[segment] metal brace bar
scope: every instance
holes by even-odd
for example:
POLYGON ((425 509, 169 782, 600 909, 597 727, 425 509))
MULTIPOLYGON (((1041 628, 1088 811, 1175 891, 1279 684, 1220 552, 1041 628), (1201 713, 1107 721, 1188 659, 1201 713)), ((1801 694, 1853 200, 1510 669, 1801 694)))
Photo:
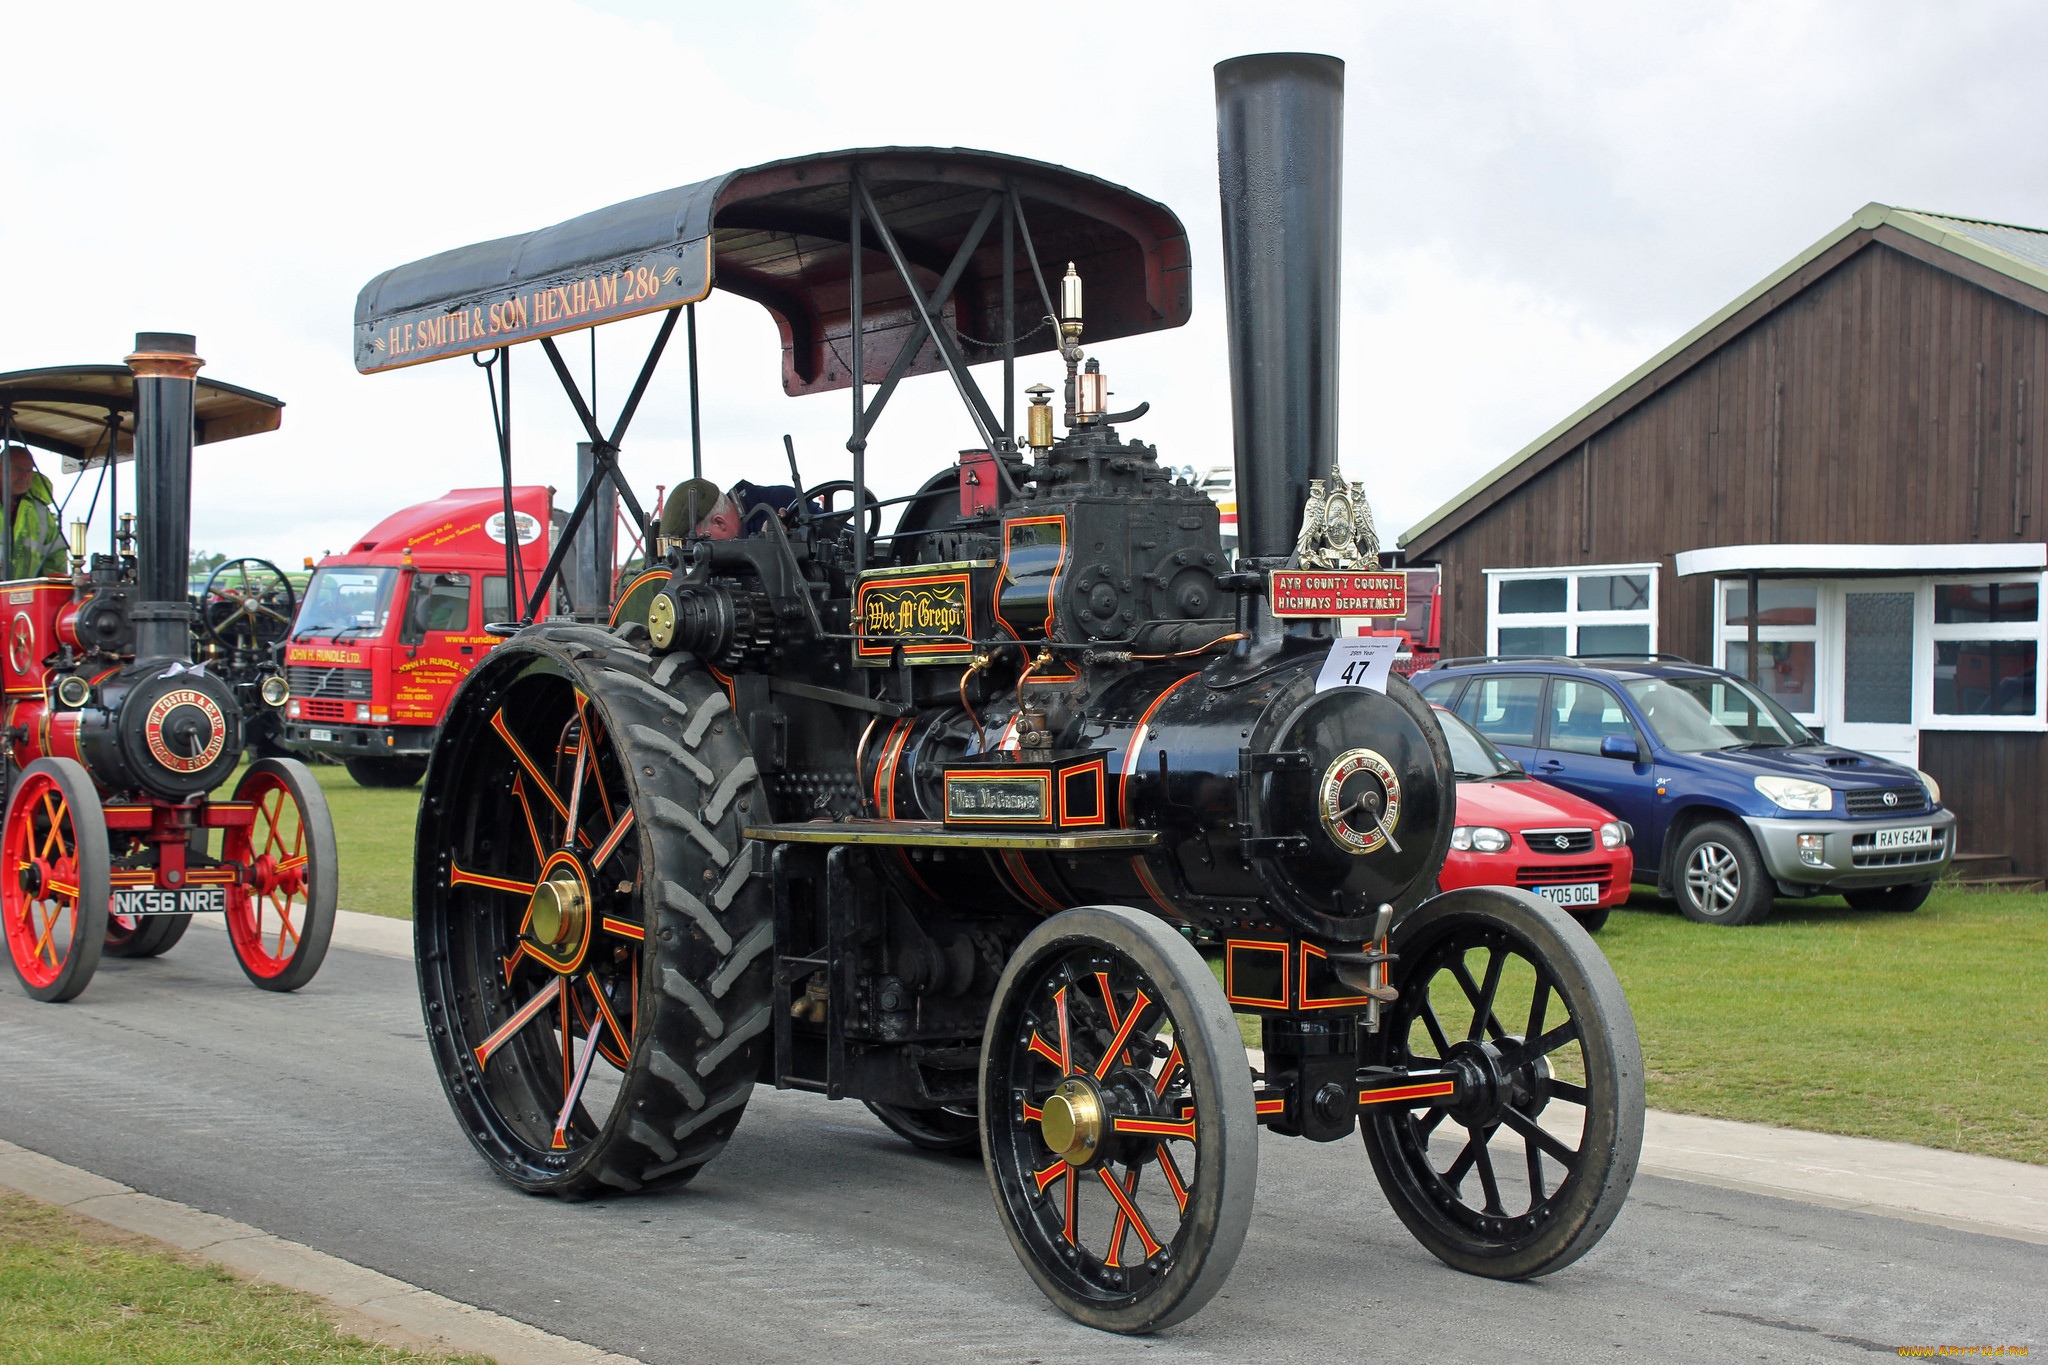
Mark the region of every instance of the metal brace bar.
POLYGON ((972 379, 966 372, 965 362, 950 338, 938 325, 907 259, 876 205, 865 181, 855 181, 860 199, 904 285, 928 334, 932 337, 962 400, 968 407, 984 447, 993 449, 994 414, 972 379))
MULTIPOLYGON (((950 298, 1003 200, 1001 193, 992 191, 935 290, 930 302, 933 310, 941 310, 950 298)), ((922 346, 925 336, 913 332, 903 343, 889 370, 863 415, 861 429, 863 436, 872 431, 882 411, 922 346)))
MULTIPOLYGON (((593 465, 591 479, 592 484, 609 475, 636 522, 644 527, 646 518, 616 461, 616 438, 623 435, 624 423, 623 419, 612 440, 607 440, 600 431, 552 337, 542 338, 542 345, 592 444, 593 465)), ((666 340, 669 328, 665 327, 641 372, 644 383, 666 340)), ((622 419, 631 414, 622 412, 622 419)))

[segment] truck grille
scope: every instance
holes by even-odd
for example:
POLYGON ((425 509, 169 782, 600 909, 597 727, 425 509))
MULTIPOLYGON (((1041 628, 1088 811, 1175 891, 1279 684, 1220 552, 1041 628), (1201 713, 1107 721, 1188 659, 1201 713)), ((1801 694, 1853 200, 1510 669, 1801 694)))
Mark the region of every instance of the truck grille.
POLYGON ((1555 855, 1583 854, 1592 851, 1594 844, 1593 830, 1581 828, 1533 829, 1523 831, 1522 838, 1531 851, 1538 854, 1555 855))
POLYGON ((1612 883, 1612 866, 1606 863, 1524 866, 1517 869, 1516 884, 1524 888, 1542 885, 1594 882, 1605 892, 1612 883))
POLYGON ((1859 869, 1870 868, 1924 866, 1941 862, 1946 852, 1946 833, 1937 833, 1933 842, 1916 848, 1904 849, 1876 850, 1874 834, 1856 834, 1852 840, 1852 867, 1859 869))
POLYGON ((287 668, 287 680, 294 696, 302 699, 323 698, 368 700, 371 696, 371 671, 363 668, 294 665, 287 668))
POLYGON ((1881 789, 1851 789, 1845 793, 1846 810, 1849 815, 1883 815, 1909 813, 1926 809, 1928 804, 1925 788, 1915 785, 1881 789))

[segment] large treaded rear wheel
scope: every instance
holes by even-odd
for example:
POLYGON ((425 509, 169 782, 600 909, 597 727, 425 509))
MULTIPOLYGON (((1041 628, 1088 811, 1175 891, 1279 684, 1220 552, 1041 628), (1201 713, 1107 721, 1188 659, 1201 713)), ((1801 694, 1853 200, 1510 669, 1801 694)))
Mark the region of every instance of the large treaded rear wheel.
POLYGON ((725 692, 687 655, 654 660, 600 627, 553 624, 531 628, 496 648, 454 698, 428 773, 420 813, 414 890, 418 967, 430 1043, 448 1098, 470 1142, 502 1176, 525 1189, 572 1197, 674 1185, 687 1180, 729 1140, 752 1090, 771 1019, 772 918, 769 896, 739 830, 764 797, 725 692))

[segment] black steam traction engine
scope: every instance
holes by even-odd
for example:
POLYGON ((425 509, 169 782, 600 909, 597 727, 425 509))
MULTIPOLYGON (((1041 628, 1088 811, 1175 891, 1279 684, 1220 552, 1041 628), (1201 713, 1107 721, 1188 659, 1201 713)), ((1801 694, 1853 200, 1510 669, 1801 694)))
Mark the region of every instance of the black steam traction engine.
POLYGON ((1249 1223, 1260 1126, 1322 1142, 1360 1132, 1375 1173, 1400 1216, 1430 1251, 1467 1272, 1516 1279, 1560 1268, 1596 1243, 1627 1196, 1641 1136, 1643 1081, 1632 1020, 1610 967, 1569 916, 1511 888, 1429 895, 1454 823, 1454 774, 1431 712, 1401 678, 1359 687, 1329 672, 1330 622, 1279 616, 1280 599, 1363 586, 1334 467, 1341 63, 1326 57, 1264 56, 1223 63, 1217 75, 1242 554, 1234 566, 1219 549, 1217 509, 1120 430, 1146 411, 1109 412, 1104 375, 1079 352, 1084 278, 1091 340, 1178 326, 1189 317, 1188 242, 1170 211, 1127 190, 1057 166, 961 149, 870 149, 781 161, 401 267, 372 281, 357 303, 357 359, 365 371, 484 351, 509 489, 509 344, 536 336, 589 434, 591 474, 542 580, 551 582, 614 494, 647 526, 615 462, 620 440, 679 315, 716 285, 766 305, 782 330, 786 391, 852 390, 852 476, 758 508, 725 537, 695 529, 716 488, 685 484, 653 531, 657 560, 620 603, 573 601, 576 618, 527 621, 472 674, 448 714, 423 792, 415 889, 419 974, 431 1047, 460 1126, 494 1168, 521 1188, 576 1196, 678 1185, 719 1152, 758 1083, 858 1099, 919 1147, 982 1153, 1002 1225, 1042 1291, 1082 1323, 1144 1332, 1191 1315, 1225 1280, 1249 1223), (864 484, 867 437, 898 380, 917 371, 949 374, 978 430, 978 445, 906 498, 876 500, 864 484), (667 317, 615 426, 600 428, 549 334, 661 309, 667 317), (1066 434, 1036 385, 1021 441, 1011 427, 1015 355, 1059 348, 1067 361, 1066 434), (1321 536, 1296 537, 1315 477, 1331 482, 1321 536), (1001 361, 1002 407, 988 403, 967 368, 1001 361), (1179 927, 1221 936, 1221 981, 1179 927), (1250 1064, 1233 1012, 1260 1018, 1264 1053, 1250 1064))
POLYGON ((225 802, 208 795, 232 775, 252 734, 259 740, 289 696, 271 648, 289 627, 292 590, 282 574, 263 561, 237 561, 213 576, 195 609, 187 594, 192 446, 274 430, 283 404, 274 398, 196 376, 202 363, 188 334, 142 333, 126 364, 39 370, 0 376, 0 435, 64 456, 96 491, 119 460, 136 461, 137 513, 117 518, 107 553, 87 553, 87 516, 71 525, 69 575, 4 580, 5 816, 0 828, 0 907, 10 959, 25 991, 41 1001, 70 1000, 86 987, 104 953, 134 957, 159 955, 181 937, 194 913, 222 912, 237 960, 252 982, 267 990, 294 990, 313 977, 327 950, 336 902, 336 849, 325 799, 309 771, 293 759, 262 758, 251 764, 225 802))

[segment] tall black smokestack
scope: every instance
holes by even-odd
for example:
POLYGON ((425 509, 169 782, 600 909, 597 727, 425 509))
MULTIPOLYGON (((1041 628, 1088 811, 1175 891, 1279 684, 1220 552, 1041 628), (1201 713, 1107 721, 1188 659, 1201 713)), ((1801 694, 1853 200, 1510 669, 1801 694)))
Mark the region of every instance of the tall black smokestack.
POLYGON ((1234 432, 1239 557, 1286 557, 1294 550, 1310 479, 1331 474, 1337 441, 1344 63, 1329 55, 1273 52, 1230 59, 1215 66, 1221 200, 1234 432))
POLYGON ((188 586, 191 463, 195 434, 195 379, 203 362, 196 353, 196 339, 187 333, 137 333, 134 353, 125 358, 135 380, 135 476, 139 532, 138 561, 140 600, 134 610, 138 657, 190 657, 188 586))

